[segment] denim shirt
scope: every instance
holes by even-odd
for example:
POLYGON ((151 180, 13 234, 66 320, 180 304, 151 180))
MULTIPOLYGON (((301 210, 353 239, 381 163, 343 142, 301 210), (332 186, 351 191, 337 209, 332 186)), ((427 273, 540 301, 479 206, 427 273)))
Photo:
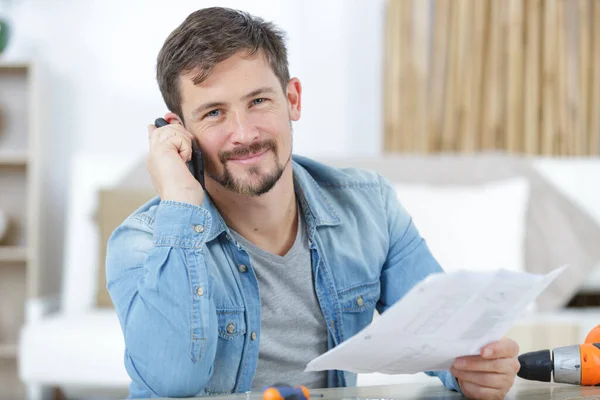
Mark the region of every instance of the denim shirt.
MULTIPOLYGON (((111 235, 107 248, 107 287, 117 312, 125 342, 124 364, 131 379, 130 398, 173 397, 189 397, 248 391, 251 386, 259 355, 261 306, 258 282, 247 252, 233 237, 208 195, 201 206, 154 198, 130 215, 111 235)), ((306 220, 316 295, 328 329, 328 347, 332 348, 356 334, 371 322, 375 311, 383 313, 429 273, 443 272, 418 232, 406 210, 402 207, 390 182, 374 172, 351 168, 334 168, 295 154, 292 160, 295 192, 306 220)), ((328 387, 352 386, 356 384, 356 373, 328 370, 328 387)), ((439 378, 448 389, 460 391, 455 378, 447 371, 425 372, 439 378)))

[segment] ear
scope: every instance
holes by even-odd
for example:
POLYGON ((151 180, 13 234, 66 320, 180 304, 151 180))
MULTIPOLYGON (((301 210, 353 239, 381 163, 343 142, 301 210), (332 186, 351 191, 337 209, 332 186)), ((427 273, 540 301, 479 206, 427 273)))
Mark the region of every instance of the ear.
POLYGON ((300 81, 296 78, 292 78, 288 83, 286 96, 287 95, 290 119, 294 121, 299 120, 301 113, 301 95, 302 89, 300 81))
POLYGON ((176 114, 172 112, 169 112, 165 114, 164 118, 169 124, 176 123, 181 124, 179 125, 184 125, 180 118, 176 114))

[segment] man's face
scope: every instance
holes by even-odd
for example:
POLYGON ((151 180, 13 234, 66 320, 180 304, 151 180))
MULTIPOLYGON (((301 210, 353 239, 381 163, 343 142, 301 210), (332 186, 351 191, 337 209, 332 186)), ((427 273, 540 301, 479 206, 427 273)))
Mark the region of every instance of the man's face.
POLYGON ((299 120, 301 87, 298 79, 291 79, 284 93, 279 81, 266 60, 260 53, 252 57, 239 53, 215 66, 207 79, 198 85, 194 85, 191 74, 180 76, 180 85, 183 115, 187 130, 198 139, 203 153, 206 174, 221 185, 238 194, 256 196, 266 193, 275 185, 289 164, 292 151, 292 136, 291 121, 299 120))

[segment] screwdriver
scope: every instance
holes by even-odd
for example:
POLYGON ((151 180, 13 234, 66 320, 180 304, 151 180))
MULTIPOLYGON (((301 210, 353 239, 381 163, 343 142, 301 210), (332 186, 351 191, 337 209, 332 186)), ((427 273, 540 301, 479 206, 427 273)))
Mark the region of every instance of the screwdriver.
MULTIPOLYGON (((295 387, 285 384, 276 384, 272 386, 265 387, 263 391, 263 400, 310 400, 311 395, 309 390, 304 386, 300 385, 295 387)), ((313 397, 323 397, 323 394, 314 394, 313 397)))

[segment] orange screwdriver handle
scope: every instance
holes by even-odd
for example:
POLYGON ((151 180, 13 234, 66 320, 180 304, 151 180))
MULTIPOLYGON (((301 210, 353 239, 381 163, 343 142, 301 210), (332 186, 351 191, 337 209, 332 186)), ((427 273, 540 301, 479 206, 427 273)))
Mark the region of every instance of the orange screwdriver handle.
POLYGON ((587 343, 580 345, 581 363, 581 384, 585 386, 591 386, 600 385, 600 342, 598 343, 587 343))

